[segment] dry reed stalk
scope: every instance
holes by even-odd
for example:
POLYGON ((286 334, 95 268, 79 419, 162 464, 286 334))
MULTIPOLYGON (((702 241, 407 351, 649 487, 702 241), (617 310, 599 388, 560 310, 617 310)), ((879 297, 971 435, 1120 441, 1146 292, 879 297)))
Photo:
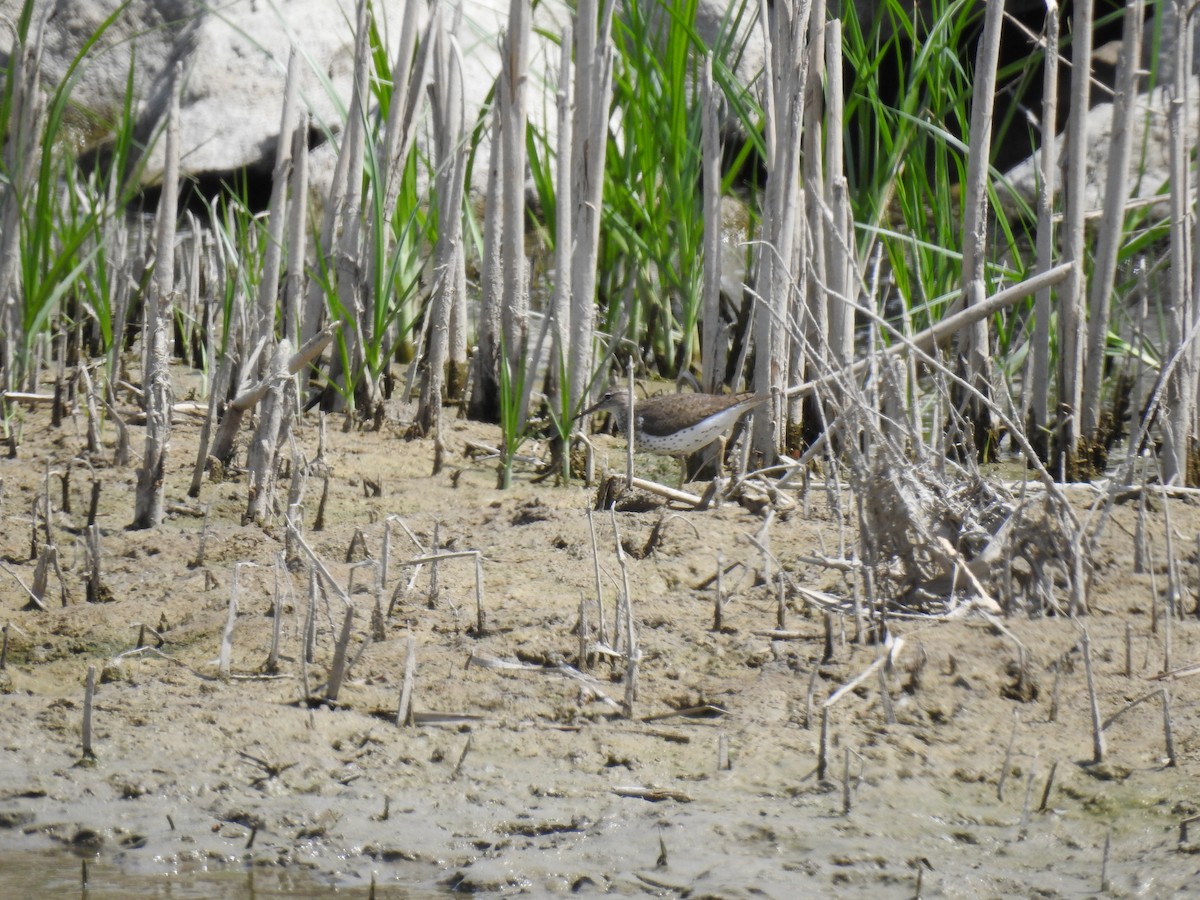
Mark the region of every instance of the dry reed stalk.
POLYGON ((1178 763, 1173 736, 1173 732, 1170 702, 1170 695, 1168 690, 1165 686, 1161 691, 1161 697, 1164 733, 1164 743, 1168 767, 1176 767, 1178 763))
MULTIPOLYGON (((499 90, 500 106, 504 112, 499 138, 503 146, 501 190, 501 262, 503 270, 500 316, 509 373, 515 374, 523 370, 528 337, 529 292, 524 243, 525 230, 526 108, 526 86, 528 74, 531 10, 529 0, 510 0, 507 31, 503 47, 499 90)), ((527 413, 523 409, 519 414, 522 427, 527 413)))
MULTIPOLYGON (((285 371, 281 358, 275 372, 238 394, 227 406, 209 454, 225 466, 231 462, 236 437, 246 413, 253 409, 274 387, 285 371)), ((286 376, 294 375, 318 357, 341 327, 341 322, 334 322, 320 331, 286 359, 286 376)))
POLYGON ((391 548, 391 542, 392 516, 388 516, 385 520, 380 559, 380 587, 382 591, 386 591, 389 575, 391 548))
POLYGON ((95 761, 96 757, 93 747, 93 704, 96 681, 96 665, 89 665, 86 677, 82 724, 82 757, 85 762, 95 761))
POLYGON ((89 504, 85 526, 94 526, 102 487, 100 481, 93 470, 90 493, 89 504))
POLYGON ((1111 841, 1112 833, 1110 828, 1106 833, 1102 857, 1100 889, 1100 894, 1107 894, 1110 890, 1110 884, 1108 874, 1108 869, 1110 858, 1111 841))
POLYGON ((271 642, 268 657, 264 665, 264 671, 269 674, 275 674, 279 669, 279 654, 281 641, 282 619, 282 605, 280 597, 281 585, 281 576, 286 570, 286 558, 284 553, 280 552, 276 554, 274 573, 274 586, 272 596, 271 614, 273 618, 271 642))
POLYGON ((40 553, 39 529, 38 528, 40 509, 41 504, 39 499, 35 499, 31 504, 30 517, 30 542, 28 555, 28 559, 32 561, 37 559, 40 553))
MULTIPOLYGON (((812 368, 827 372, 830 363, 829 342, 829 300, 824 289, 827 282, 824 213, 829 207, 830 198, 825 194, 826 181, 823 156, 824 85, 820 74, 826 71, 825 56, 826 0, 813 0, 808 15, 804 70, 818 73, 817 77, 801 82, 807 94, 803 101, 803 123, 800 129, 802 168, 800 193, 804 236, 798 243, 793 258, 794 271, 804 280, 802 297, 797 299, 794 315, 802 315, 804 325, 800 341, 792 340, 789 349, 787 383, 799 383, 812 368)), ((786 409, 787 420, 799 423, 803 410, 800 400, 794 400, 786 409)), ((824 419, 824 398, 817 397, 816 415, 824 419)))
POLYGON ((715 586, 714 609, 712 631, 719 633, 723 630, 723 609, 724 603, 723 572, 724 566, 722 554, 718 551, 717 558, 717 566, 715 580, 715 586))
MULTIPOLYGON (((301 302, 304 289, 308 227, 308 152, 307 139, 309 128, 308 115, 300 114, 292 128, 292 164, 289 179, 291 201, 287 206, 287 224, 286 229, 288 252, 281 331, 282 336, 295 343, 301 342, 299 319, 301 302)), ((303 375, 302 374, 297 387, 304 387, 307 383, 303 375)))
MULTIPOLYGON (((450 353, 450 334, 452 314, 465 298, 461 295, 465 285, 465 256, 462 241, 462 207, 467 151, 461 56, 458 46, 443 19, 439 17, 442 24, 435 36, 433 52, 434 75, 431 92, 437 162, 438 233, 433 253, 434 283, 428 316, 429 322, 417 420, 426 436, 432 434, 441 447, 441 417, 447 365, 450 353)), ((434 475, 440 472, 441 451, 435 453, 434 475)))
POLYGON ((222 636, 219 654, 218 673, 221 680, 228 680, 230 676, 231 659, 233 644, 233 635, 237 624, 238 608, 239 581, 240 571, 243 566, 255 565, 247 560, 234 565, 227 620, 222 636))
MULTIPOLYGON (((294 45, 289 53, 283 103, 267 212, 267 232, 258 291, 257 311, 251 330, 251 344, 270 345, 275 336, 276 301, 282 265, 282 255, 287 215, 288 177, 293 146, 293 131, 296 127, 301 58, 294 45)), ((259 359, 259 377, 267 375, 268 361, 264 356, 259 359)), ((282 337, 290 341, 294 339, 294 335, 285 330, 282 337)))
POLYGON ((638 695, 638 672, 641 653, 638 644, 632 605, 632 599, 627 560, 622 544, 615 511, 609 510, 613 528, 615 550, 622 578, 622 594, 624 602, 624 629, 626 664, 624 698, 622 704, 622 715, 626 718, 632 718, 634 705, 638 695))
MULTIPOLYGON (((782 392, 790 354, 785 323, 803 304, 799 286, 806 283, 806 270, 797 268, 806 239, 804 195, 797 180, 802 167, 800 126, 804 118, 809 56, 804 50, 804 40, 809 26, 812 0, 799 0, 794 4, 765 4, 766 73, 764 102, 767 181, 763 199, 762 239, 758 246, 753 335, 755 350, 754 388, 760 392, 782 392)), ((773 465, 782 447, 785 422, 781 416, 757 412, 752 418, 751 451, 765 463, 773 465)))
MULTIPOLYGON (((569 377, 565 369, 570 345, 571 285, 571 261, 574 239, 574 219, 572 215, 555 215, 554 258, 554 277, 549 319, 553 329, 551 352, 552 363, 548 375, 551 409, 562 410, 565 396, 567 408, 571 410, 569 377)), ((557 131, 554 184, 556 209, 567 211, 573 209, 571 160, 572 156, 574 91, 571 77, 574 34, 571 20, 563 24, 560 40, 559 68, 555 96, 557 131)), ((569 445, 555 449, 566 458, 566 474, 569 479, 569 445)))
POLYGON ((997 801, 1004 802, 1004 787, 1009 773, 1013 750, 1020 721, 1020 714, 1019 709, 1013 709, 1013 724, 997 784, 997 801))
POLYGON ((824 701, 824 707, 830 707, 864 681, 877 670, 884 666, 893 667, 905 643, 903 638, 895 637, 892 641, 886 652, 873 661, 866 669, 840 687, 824 701))
POLYGON ((114 450, 113 465, 119 468, 123 468, 128 465, 130 452, 129 446, 130 444, 128 428, 122 416, 109 400, 105 398, 104 402, 106 410, 117 431, 117 441, 114 450))
POLYGON ((45 463, 41 499, 42 509, 41 511, 44 541, 45 545, 53 545, 55 541, 52 524, 54 511, 51 496, 51 462, 47 459, 45 463))
POLYGON ((1133 628, 1132 624, 1127 622, 1124 631, 1125 639, 1124 644, 1125 650, 1124 654, 1125 662, 1125 678, 1132 678, 1132 669, 1133 665, 1132 658, 1132 642, 1133 628))
POLYGON ((811 728, 813 719, 813 708, 816 684, 820 668, 819 664, 814 664, 811 671, 806 692, 805 709, 805 728, 811 728))
MULTIPOLYGON (((627 457, 627 474, 623 476, 610 476, 601 487, 597 494, 597 499, 593 508, 597 510, 611 509, 621 492, 617 484, 626 490, 635 489, 659 496, 671 501, 685 504, 696 509, 702 508, 704 504, 704 497, 637 477, 628 478, 629 464, 627 457)), ((632 454, 631 449, 626 452, 632 454)))
POLYGON ((1091 657, 1090 639, 1088 631, 1084 627, 1081 642, 1084 660, 1092 725, 1093 741, 1093 763, 1097 764, 1103 762, 1105 750, 1105 744, 1091 657))
POLYGON ((30 597, 30 607, 39 609, 42 611, 48 611, 46 607, 35 597, 32 591, 24 582, 20 577, 18 573, 2 560, 0 560, 0 568, 12 576, 25 593, 30 597))
POLYGON ((417 114, 430 81, 433 38, 440 28, 441 6, 432 8, 424 33, 419 34, 420 4, 405 4, 399 38, 392 68, 394 82, 385 133, 385 156, 388 164, 386 188, 382 205, 384 212, 384 233, 389 243, 385 248, 385 258, 390 257, 391 226, 403 175, 403 167, 408 157, 416 131, 417 114))
POLYGON ((879 684, 881 707, 882 705, 884 722, 887 725, 895 725, 897 721, 894 706, 887 683, 886 666, 877 670, 877 675, 879 684))
POLYGON ((275 346, 270 364, 269 388, 261 403, 261 415, 249 449, 247 462, 248 498, 247 507, 243 517, 243 524, 254 522, 262 523, 267 514, 277 478, 279 452, 290 433, 291 407, 286 389, 291 379, 288 367, 291 345, 290 340, 284 336, 275 346))
POLYGON ((1153 557, 1151 557, 1151 564, 1149 570, 1151 589, 1150 605, 1151 609, 1151 634, 1156 636, 1158 634, 1160 617, 1159 612, 1159 593, 1157 589, 1157 581, 1153 561, 1153 557))
POLYGON ((289 521, 286 526, 293 532, 296 542, 309 559, 316 573, 320 575, 324 583, 331 587, 346 607, 352 606, 349 595, 333 577, 324 563, 308 544, 301 533, 297 529, 294 523, 289 521))
MULTIPOLYGON (((285 534, 284 554, 289 568, 300 565, 299 555, 295 542, 294 535, 292 529, 286 529, 285 534)), ((297 503, 289 503, 286 513, 286 520, 296 524, 297 528, 301 527, 303 522, 303 508, 297 503)), ((293 477, 293 487, 296 482, 293 477)))
POLYGON ((712 52, 705 54, 700 86, 702 173, 703 270, 700 323, 703 335, 701 384, 705 392, 718 393, 723 382, 727 351, 720 313, 722 230, 720 103, 721 95, 714 87, 712 71, 712 52))
POLYGON ((102 445, 101 436, 101 424, 98 411, 98 400, 95 385, 85 364, 81 364, 78 369, 80 379, 84 386, 85 407, 87 420, 87 453, 94 457, 100 454, 102 445))
MULTIPOLYGON (((1001 31, 1005 5, 1002 1, 986 4, 983 32, 977 47, 971 108, 970 134, 966 173, 962 239, 962 292, 964 309, 974 306, 985 299, 985 252, 988 222, 988 173, 991 147, 992 121, 1001 31)), ((990 400, 992 374, 989 319, 979 320, 963 333, 964 378, 990 400)), ((991 435, 994 427, 990 415, 990 403, 972 402, 967 417, 972 421, 978 452, 986 452, 982 441, 991 435)))
POLYGON ((449 780, 454 781, 461 777, 466 758, 473 745, 473 736, 468 734, 451 775, 449 780))
POLYGON ((1173 668, 1171 663, 1173 639, 1174 604, 1173 600, 1174 596, 1169 563, 1168 565, 1168 587, 1163 599, 1163 619, 1164 623, 1163 634, 1163 658, 1162 671, 1169 671, 1173 668))
POLYGON ((72 512, 72 508, 70 486, 70 481, 72 469, 72 462, 68 462, 65 469, 60 475, 60 510, 63 514, 70 515, 72 512))
POLYGON ((1181 820, 1179 824, 1179 832, 1178 843, 1181 848, 1189 843, 1188 829, 1189 825, 1200 822, 1200 815, 1194 815, 1181 820))
MULTIPOLYGON (((317 604, 317 574, 314 569, 310 569, 308 601, 305 624, 303 635, 303 643, 302 658, 305 663, 314 663, 315 651, 317 604)), ((309 696, 306 676, 305 678, 305 697, 309 696)))
POLYGON ((1033 788, 1037 772, 1037 757, 1035 757, 1027 777, 1023 799, 1021 817, 1019 822, 1017 840, 1022 842, 1027 834, 1031 818, 1031 801, 1033 788))
POLYGON ((594 579, 597 610, 597 640, 599 644, 603 645, 608 643, 603 600, 600 568, 598 556, 598 543, 592 511, 590 506, 586 511, 592 550, 594 579))
POLYGON ((328 471, 324 474, 322 486, 322 491, 312 529, 316 533, 324 530, 325 522, 325 512, 329 496, 331 476, 328 471))
MULTIPOLYGON (((430 579, 427 605, 429 609, 435 609, 440 594, 439 577, 439 569, 436 558, 430 560, 430 579)), ((430 557, 437 557, 440 550, 440 541, 439 537, 440 523, 435 521, 434 525, 430 553, 430 557)))
POLYGON ((1148 570, 1150 553, 1149 548, 1149 539, 1146 526, 1147 520, 1147 499, 1148 493, 1143 484, 1143 489, 1139 494, 1138 517, 1135 527, 1133 573, 1138 574, 1144 573, 1148 570))
POLYGON ((1165 369, 1159 379, 1165 382, 1165 409, 1160 413, 1162 433, 1161 467, 1164 484, 1186 484, 1188 479, 1188 459, 1196 401, 1197 346, 1194 336, 1200 317, 1189 283, 1191 275, 1189 232, 1191 208, 1189 160, 1193 150, 1188 132, 1189 109, 1193 108, 1196 99, 1187 97, 1191 72, 1190 53, 1193 39, 1188 33, 1188 3, 1175 0, 1171 5, 1176 31, 1172 36, 1172 64, 1171 101, 1168 111, 1170 192, 1169 299, 1164 302, 1168 334, 1167 353, 1174 365, 1169 378, 1165 369))
POLYGON ((852 795, 850 772, 851 751, 848 746, 844 751, 842 784, 843 788, 843 815, 847 816, 851 813, 852 795))
POLYGON ((1057 767, 1057 760, 1051 766, 1042 794, 1038 809, 1039 813, 1047 810, 1050 796, 1054 783, 1057 767))
MULTIPOLYGON (((342 311, 346 354, 334 354, 330 365, 329 380, 348 389, 356 372, 359 376, 358 391, 366 394, 367 409, 374 405, 377 387, 365 365, 364 336, 373 317, 373 310, 367 307, 383 298, 365 296, 361 279, 361 241, 363 234, 364 180, 367 111, 371 100, 369 76, 371 66, 370 31, 373 12, 367 0, 358 0, 356 20, 351 100, 341 144, 337 171, 345 173, 338 202, 329 201, 334 208, 334 227, 325 246, 333 251, 337 298, 342 311), (344 169, 341 164, 342 155, 349 159, 344 169), (350 372, 343 368, 348 360, 350 372)), ((325 408, 337 411, 343 409, 346 394, 337 390, 326 393, 325 408)))
POLYGON ((589 670, 588 651, 590 632, 587 617, 587 605, 584 597, 581 591, 578 612, 578 639, 577 666, 584 674, 589 670))
POLYGON ((375 593, 375 600, 371 615, 371 640, 377 644, 386 640, 386 622, 382 605, 383 592, 381 587, 375 593))
POLYGON ((208 452, 211 436, 216 419, 223 390, 232 373, 232 358, 230 353, 223 353, 220 358, 210 386, 207 414, 202 423, 198 442, 197 455, 193 468, 192 479, 187 495, 192 498, 199 498, 204 474, 209 459, 208 452))
MULTIPOLYGON (((626 490, 632 490, 634 482, 634 451, 636 440, 636 425, 631 416, 626 428, 626 451, 625 455, 626 469, 626 490)), ((626 384, 627 398, 626 410, 635 411, 635 389, 634 362, 632 358, 627 363, 627 380, 626 384)), ((683 488, 683 482, 686 478, 686 460, 681 460, 682 473, 680 487, 683 488)))
POLYGON ((343 679, 348 669, 346 662, 347 651, 352 634, 354 611, 353 606, 347 604, 340 633, 334 648, 334 653, 324 699, 326 704, 334 707, 337 703, 343 679))
POLYGON ((206 505, 201 527, 198 537, 197 544, 196 556, 188 565, 189 568, 202 568, 206 563, 206 553, 208 532, 211 509, 211 502, 206 505))
POLYGON ((29 590, 32 605, 42 612, 48 611, 48 607, 43 603, 48 585, 49 569, 51 558, 57 565, 57 551, 53 545, 44 545, 40 551, 35 569, 32 586, 29 590))
POLYGON ((1063 660, 1060 659, 1054 666, 1055 676, 1052 687, 1050 703, 1047 718, 1049 722, 1056 722, 1058 718, 1059 704, 1059 691, 1063 668, 1063 660))
POLYGON ((571 271, 569 344, 566 360, 571 410, 580 409, 587 394, 593 358, 597 266, 605 161, 608 142, 613 62, 612 28, 615 0, 579 0, 574 19, 575 51, 573 140, 570 149, 573 234, 571 271))
MULTIPOLYGON (((422 568, 421 566, 414 566, 406 583, 398 583, 393 592, 387 615, 389 619, 401 595, 410 594, 414 589, 422 568)), ((389 516, 387 521, 389 526, 392 521, 397 522, 405 532, 420 554, 424 555, 426 551, 424 546, 404 521, 399 516, 389 516)))
POLYGON ((429 554, 414 558, 400 563, 399 568, 414 566, 430 565, 431 573, 431 589, 429 605, 431 609, 436 607, 434 600, 438 578, 437 573, 439 561, 464 558, 472 558, 475 563, 476 627, 476 636, 485 635, 484 586, 481 550, 450 551, 438 552, 437 547, 436 525, 435 527, 434 544, 429 554))
POLYGON ((474 554, 475 572, 476 602, 476 637, 483 637, 485 633, 484 596, 482 557, 481 553, 477 552, 474 554))
MULTIPOLYGON (((1169 618, 1179 618, 1183 603, 1184 591, 1180 574, 1178 559, 1174 547, 1174 538, 1170 511, 1171 505, 1169 495, 1163 494, 1164 531, 1165 547, 1167 557, 1166 564, 1168 582, 1166 600, 1167 613, 1169 618)), ((1164 664, 1164 670, 1169 670, 1172 666, 1164 664)))
POLYGON ((44 598, 48 587, 49 574, 52 569, 58 578, 60 590, 60 605, 64 608, 68 607, 66 585, 59 561, 57 548, 53 545, 47 545, 43 547, 35 571, 32 592, 38 599, 38 605, 44 612, 45 608, 40 601, 44 598))
POLYGON ((98 528, 95 524, 88 524, 86 538, 87 566, 86 601, 90 603, 102 602, 106 598, 101 576, 101 557, 100 540, 98 528))
POLYGON ((174 248, 179 187, 180 131, 180 94, 183 89, 182 66, 177 62, 172 80, 165 148, 165 160, 157 219, 156 258, 153 282, 146 311, 144 338, 143 388, 147 421, 142 466, 139 470, 132 527, 136 529, 154 528, 161 524, 164 511, 166 466, 170 440, 173 393, 170 377, 171 337, 173 324, 174 268, 174 248))
POLYGON ((500 241, 501 223, 500 179, 502 165, 503 145, 498 136, 501 129, 501 110, 498 102, 493 107, 488 177, 484 206, 483 258, 480 265, 480 297, 478 315, 478 338, 472 377, 472 393, 469 410, 472 417, 498 421, 500 414, 500 381, 499 377, 500 341, 500 301, 503 276, 500 241))
MULTIPOLYGON (((40 148, 41 133, 40 122, 45 105, 39 84, 44 20, 34 31, 32 37, 18 42, 15 32, 10 62, 12 74, 5 87, 10 95, 7 117, 8 133, 2 137, 3 169, 7 176, 4 189, 0 190, 0 296, 6 299, 0 309, 0 351, 7 362, 15 359, 17 342, 23 331, 20 320, 21 304, 7 300, 14 296, 19 276, 21 219, 24 214, 21 198, 31 194, 38 175, 39 163, 47 149, 40 148)), ((6 365, 0 373, 0 391, 11 392, 17 374, 15 366, 6 365)), ((15 447, 15 431, 10 434, 10 448, 15 447)), ((32 372, 35 385, 38 372, 32 372)))
POLYGON ((1073 265, 1059 294, 1058 327, 1057 335, 1059 350, 1058 395, 1060 406, 1064 411, 1058 424, 1057 467, 1066 478, 1074 477, 1075 456, 1079 451, 1085 317, 1085 270, 1086 186, 1088 139, 1087 118, 1090 106, 1093 0, 1078 0, 1072 7, 1072 69, 1070 85, 1069 120, 1064 182, 1065 204, 1062 240, 1064 261, 1073 265))
POLYGON ((1101 441, 1105 436, 1099 433, 1101 412, 1103 368, 1108 357, 1106 344, 1109 330, 1109 314, 1121 240, 1124 233, 1124 207, 1128 197, 1129 166, 1133 137, 1133 109, 1137 101, 1137 82, 1140 65, 1144 4, 1143 0, 1129 0, 1125 7, 1122 43, 1113 100, 1111 137, 1109 146, 1103 212, 1098 229, 1088 300, 1087 341, 1082 385, 1081 434, 1090 441, 1101 441))
MULTIPOLYGON (((608 709, 619 714, 622 706, 604 692, 604 683, 596 678, 581 672, 574 667, 563 663, 553 666, 534 665, 498 659, 473 652, 468 658, 467 666, 477 666, 487 669, 494 669, 523 672, 541 675, 561 675, 579 684, 586 698, 603 703, 608 709)), ((658 719, 688 713, 684 710, 669 713, 659 716, 647 716, 641 721, 653 721, 658 719)), ((704 707, 705 714, 711 713, 716 707, 704 707)))
POLYGON ((369 562, 373 565, 373 561, 369 560, 370 555, 367 549, 365 536, 361 528, 356 528, 344 556, 344 562, 348 564, 352 562, 357 554, 361 554, 363 559, 350 569, 350 580, 347 593, 353 594, 353 580, 355 569, 364 562, 369 562))
POLYGON ((885 321, 881 320, 873 309, 857 306, 856 310, 888 330, 892 341, 891 345, 842 369, 787 388, 783 393, 789 398, 806 396, 816 392, 843 387, 851 381, 879 365, 880 361, 902 354, 915 353, 923 364, 930 365, 938 371, 944 371, 945 367, 930 355, 942 344, 980 319, 989 317, 1013 305, 1042 290, 1051 288, 1066 279, 1072 268, 1072 263, 1063 263, 997 292, 972 308, 962 309, 958 300, 952 303, 943 318, 909 339, 885 321))
POLYGON ((822 705, 818 760, 816 776, 818 783, 825 781, 828 765, 829 723, 829 705, 822 705))

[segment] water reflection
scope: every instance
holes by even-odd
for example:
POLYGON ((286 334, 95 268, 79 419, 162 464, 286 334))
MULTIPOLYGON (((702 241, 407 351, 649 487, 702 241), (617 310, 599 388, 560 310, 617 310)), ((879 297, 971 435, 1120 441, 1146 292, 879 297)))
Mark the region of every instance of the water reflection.
POLYGON ((217 900, 221 898, 252 898, 256 900, 271 898, 321 898, 330 897, 425 898, 444 897, 446 893, 419 886, 390 883, 371 886, 337 884, 302 870, 252 868, 151 874, 130 872, 103 858, 81 858, 69 853, 0 853, 0 897, 79 897, 83 900, 119 900, 123 898, 171 898, 175 900, 217 900))

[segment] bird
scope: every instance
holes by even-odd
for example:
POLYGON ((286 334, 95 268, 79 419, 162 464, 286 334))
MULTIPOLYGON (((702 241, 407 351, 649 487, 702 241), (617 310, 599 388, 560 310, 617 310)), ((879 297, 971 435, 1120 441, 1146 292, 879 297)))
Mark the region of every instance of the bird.
POLYGON ((687 457, 703 449, 719 439, 723 440, 743 414, 769 400, 772 395, 764 393, 744 393, 729 395, 694 393, 663 394, 643 401, 636 401, 630 416, 628 391, 615 387, 606 391, 597 402, 580 413, 579 417, 602 411, 609 412, 616 416, 620 428, 628 437, 632 433, 634 446, 656 453, 679 458, 686 477, 687 457))

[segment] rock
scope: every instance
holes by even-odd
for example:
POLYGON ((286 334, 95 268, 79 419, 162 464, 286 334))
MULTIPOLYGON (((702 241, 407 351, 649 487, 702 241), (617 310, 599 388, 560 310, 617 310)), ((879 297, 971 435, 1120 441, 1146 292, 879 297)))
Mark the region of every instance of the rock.
MULTIPOLYGON (((90 54, 71 98, 79 109, 77 145, 83 153, 101 151, 112 131, 93 122, 113 122, 119 117, 131 59, 134 64, 133 93, 138 135, 152 136, 165 114, 175 63, 181 63, 185 84, 180 105, 183 175, 219 175, 244 169, 268 178, 274 165, 289 53, 293 42, 303 54, 300 101, 314 116, 310 147, 341 131, 351 88, 356 0, 279 0, 275 3, 235 0, 217 7, 195 0, 147 0, 127 5, 90 54)), ((475 121, 500 70, 498 37, 508 20, 509 0, 463 0, 455 31, 462 50, 468 127, 475 121)), ((44 18, 43 85, 60 83, 74 57, 121 0, 37 0, 32 29, 44 18)), ((532 20, 528 106, 530 121, 552 135, 556 132, 552 90, 557 77, 559 48, 543 34, 559 34, 569 15, 566 0, 541 0, 532 20)), ((372 0, 381 38, 394 54, 406 0, 372 0)), ((737 70, 746 81, 758 74, 763 60, 761 33, 750 20, 740 27, 747 38, 737 70)), ((701 0, 698 29, 705 37, 716 38, 727 12, 723 0, 701 0)), ((163 150, 161 140, 154 148, 142 181, 151 186, 161 179, 163 150)), ((0 0, 0 18, 16 20, 23 0, 0 0)), ((12 33, 0 30, 0 52, 11 52, 12 33)), ((486 164, 474 167, 478 190, 487 176, 486 164)), ((322 163, 314 164, 313 178, 320 182, 322 163)))
MULTIPOLYGON (((1168 180, 1170 151, 1167 114, 1171 98, 1165 88, 1158 88, 1153 92, 1139 96, 1130 122, 1134 130, 1131 166, 1142 165, 1142 176, 1138 178, 1136 167, 1130 181, 1130 196, 1137 200, 1149 200, 1157 196, 1165 214, 1168 198, 1161 190, 1168 180)), ((1103 206, 1107 174, 1108 154, 1112 144, 1112 103, 1102 103, 1093 107, 1088 116, 1088 149, 1085 193, 1087 210, 1099 213, 1103 206)), ((1032 155, 1005 174, 1012 192, 1000 190, 1002 206, 1009 216, 1016 215, 1019 208, 1018 198, 1036 209, 1037 197, 1037 157, 1032 155)), ((1190 133, 1189 146, 1194 146, 1197 138, 1197 111, 1194 105, 1188 117, 1190 133)), ((1055 137, 1055 153, 1059 163, 1066 148, 1066 132, 1055 137)), ((1188 89, 1194 98, 1200 84, 1194 76, 1188 89)), ((1056 181, 1061 192, 1062 178, 1059 171, 1056 181)))
MULTIPOLYGON (((312 113, 315 133, 339 132, 350 95, 354 45, 355 0, 284 0, 271 4, 240 0, 215 8, 196 0, 151 0, 128 5, 92 52, 71 99, 91 117, 113 122, 119 115, 131 58, 135 65, 133 90, 139 135, 150 135, 164 116, 175 62, 182 63, 185 83, 181 104, 182 166, 186 174, 221 173, 247 168, 269 174, 274 162, 289 53, 293 42, 305 58, 300 86, 302 103, 312 113)), ((44 85, 61 82, 73 57, 121 0, 38 0, 33 27, 45 14, 44 85)), ((500 67, 495 41, 508 12, 505 0, 465 0, 457 31, 464 53, 464 77, 469 122, 477 113, 500 67)), ((384 40, 395 51, 405 0, 373 0, 377 26, 384 40)), ((557 51, 545 38, 535 38, 531 61, 531 83, 543 83, 548 59, 557 67, 557 51)), ((558 32, 566 10, 561 0, 540 3, 533 27, 558 32)), ((96 150, 110 135, 100 127, 80 134, 80 150, 96 150)), ((144 180, 153 185, 162 175, 162 142, 154 150, 144 180)), ((0 15, 15 19, 22 0, 0 0, 0 15)), ((542 104, 531 103, 531 115, 540 115, 542 104)))

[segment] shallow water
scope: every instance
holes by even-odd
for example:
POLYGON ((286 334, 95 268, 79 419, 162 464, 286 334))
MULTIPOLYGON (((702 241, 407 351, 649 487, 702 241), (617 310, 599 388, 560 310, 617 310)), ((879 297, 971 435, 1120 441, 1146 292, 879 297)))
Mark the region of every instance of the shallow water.
MULTIPOLYGON (((0 854, 0 896, 13 898, 64 897, 78 896, 83 900, 118 900, 122 898, 171 898, 175 900, 218 900, 222 898, 281 898, 366 897, 372 895, 372 887, 338 885, 303 871, 253 868, 244 870, 220 869, 151 874, 132 872, 104 858, 82 858, 70 853, 19 852, 0 854)), ((425 898, 443 896, 444 892, 432 891, 420 885, 375 885, 373 896, 425 898)))

